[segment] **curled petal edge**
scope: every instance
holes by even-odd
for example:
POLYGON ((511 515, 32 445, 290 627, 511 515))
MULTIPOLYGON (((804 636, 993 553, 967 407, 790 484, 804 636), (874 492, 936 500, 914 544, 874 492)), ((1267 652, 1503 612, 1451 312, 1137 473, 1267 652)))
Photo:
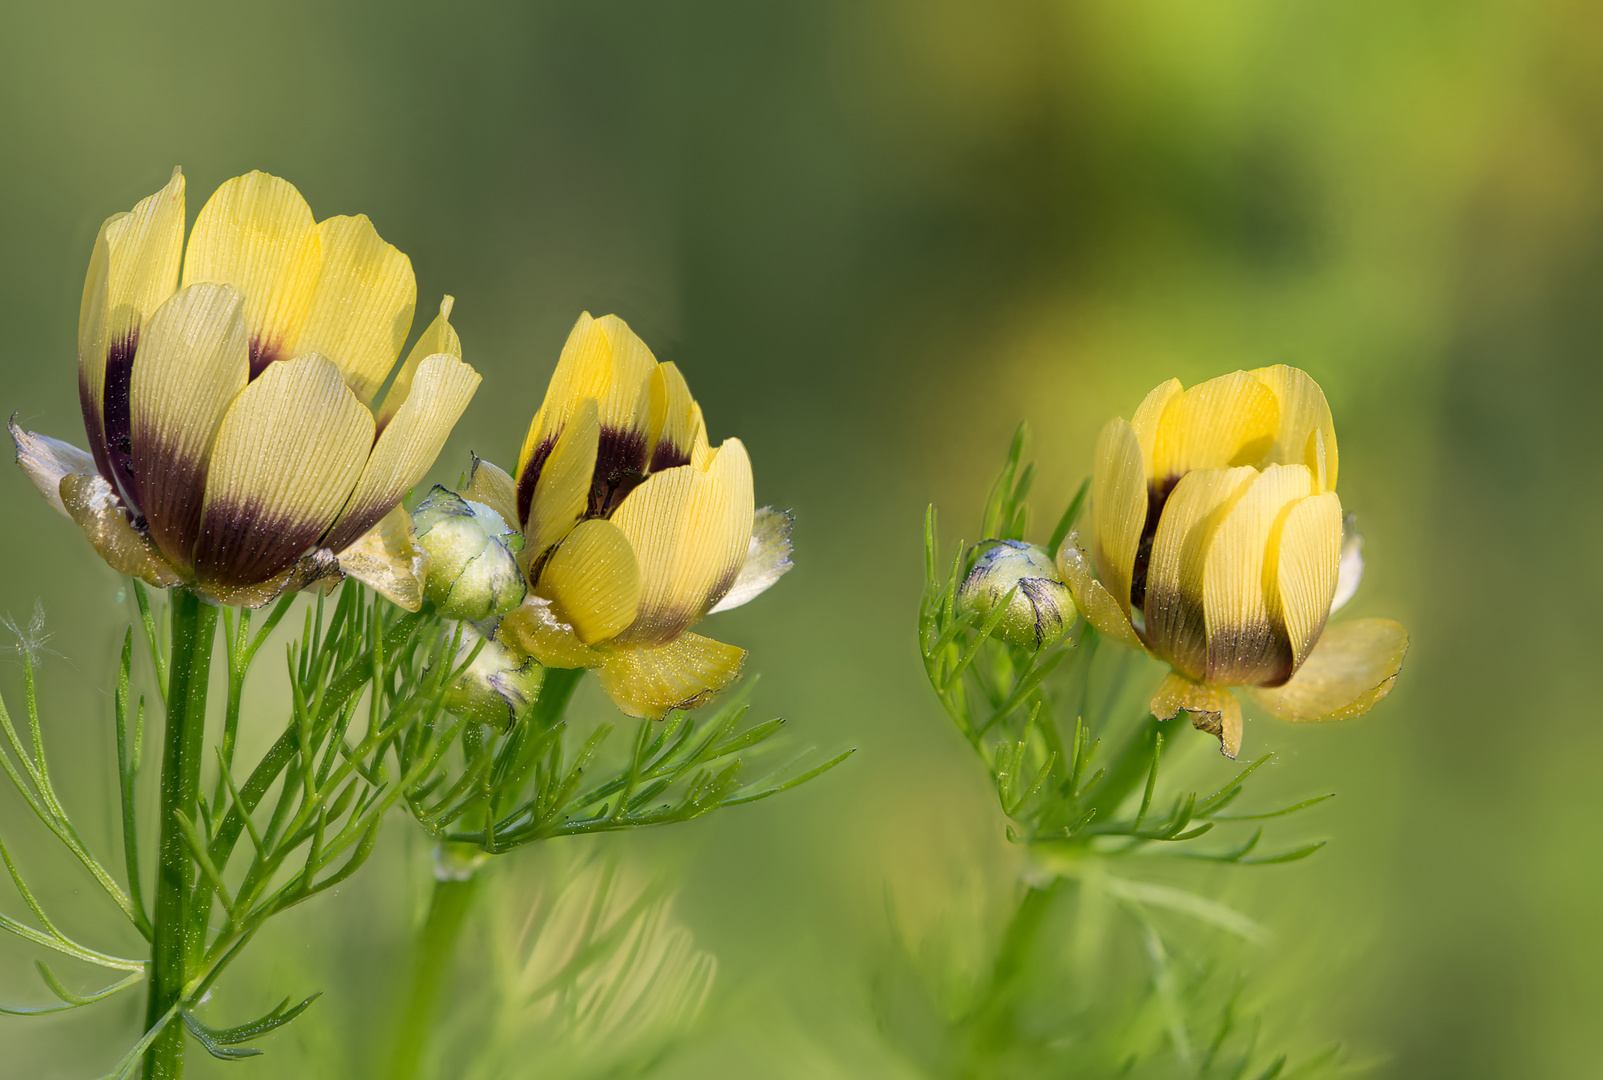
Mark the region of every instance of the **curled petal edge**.
POLYGON ((98 472, 93 457, 90 453, 63 441, 22 429, 13 415, 7 426, 15 444, 17 462, 47 501, 65 516, 72 517, 59 494, 62 478, 72 474, 91 476, 98 472))
POLYGON ((1243 734, 1243 720, 1240 705, 1229 689, 1198 683, 1171 670, 1149 704, 1153 714, 1159 720, 1170 720, 1183 711, 1189 714, 1194 727, 1214 735, 1220 739, 1222 753, 1233 760, 1239 755, 1243 734))

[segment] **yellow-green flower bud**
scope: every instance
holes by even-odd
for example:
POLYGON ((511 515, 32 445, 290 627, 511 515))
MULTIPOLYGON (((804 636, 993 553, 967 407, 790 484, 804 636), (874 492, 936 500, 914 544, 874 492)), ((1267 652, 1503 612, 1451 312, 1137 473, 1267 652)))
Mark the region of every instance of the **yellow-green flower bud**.
POLYGON ((521 604, 527 593, 527 581, 513 554, 522 546, 522 535, 509 527, 499 514, 486 505, 465 499, 437 485, 412 516, 418 544, 429 555, 424 594, 444 616, 478 622, 504 613, 521 604))
POLYGON ((976 563, 959 588, 957 606, 959 614, 976 624, 983 624, 995 614, 997 607, 1005 602, 1007 606, 993 633, 1019 648, 1038 649, 1059 640, 1078 615, 1069 591, 1058 575, 1050 553, 1038 546, 1010 540, 982 542, 976 563))
MULTIPOLYGON (((448 709, 472 722, 485 724, 504 731, 526 716, 539 695, 545 669, 530 656, 504 646, 492 638, 487 638, 464 622, 461 626, 461 642, 455 663, 460 664, 483 641, 478 654, 464 672, 446 688, 444 703, 448 709)), ((452 637, 457 631, 447 623, 452 637)))

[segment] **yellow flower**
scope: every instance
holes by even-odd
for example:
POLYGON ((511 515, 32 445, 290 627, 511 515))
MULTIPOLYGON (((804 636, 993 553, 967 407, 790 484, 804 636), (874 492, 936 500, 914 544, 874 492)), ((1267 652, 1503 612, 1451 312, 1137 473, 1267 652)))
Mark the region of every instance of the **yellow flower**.
POLYGON ((745 651, 687 631, 704 615, 742 605, 769 587, 790 567, 789 514, 755 508, 750 460, 738 438, 710 447, 701 413, 676 365, 657 362, 643 342, 615 315, 593 320, 586 312, 572 331, 522 449, 516 479, 486 462, 477 461, 465 497, 485 504, 521 526, 526 542, 520 556, 532 586, 529 600, 503 618, 496 635, 553 668, 596 668, 602 686, 620 709, 633 716, 658 718, 674 707, 691 707, 737 678, 745 651))
POLYGON ((77 522, 112 568, 158 586, 188 585, 217 602, 258 606, 285 592, 347 572, 410 609, 422 603, 417 563, 401 499, 425 474, 479 384, 448 321, 450 296, 401 367, 376 412, 371 407, 410 331, 417 290, 409 258, 381 239, 365 215, 317 221, 295 187, 259 171, 224 182, 201 210, 185 247, 184 178, 177 169, 167 187, 102 224, 84 288, 79 327, 79 383, 90 452, 10 425, 21 464, 47 499, 77 522))
POLYGON ((1356 536, 1343 559, 1343 512, 1336 492, 1337 448, 1332 416, 1322 390, 1305 372, 1283 365, 1223 376, 1186 389, 1173 379, 1150 392, 1130 421, 1113 419, 1100 434, 1091 487, 1096 579, 1073 533, 1056 554, 1059 569, 1088 620, 1102 633, 1147 651, 1173 668, 1151 703, 1160 720, 1190 711, 1197 726, 1219 735, 1225 754, 1235 757, 1243 734, 1240 706, 1225 687, 1240 686, 1265 710, 1287 720, 1337 719, 1362 714, 1390 691, 1409 643, 1402 626, 1384 618, 1325 625, 1332 608, 1350 596, 1361 568, 1356 536))

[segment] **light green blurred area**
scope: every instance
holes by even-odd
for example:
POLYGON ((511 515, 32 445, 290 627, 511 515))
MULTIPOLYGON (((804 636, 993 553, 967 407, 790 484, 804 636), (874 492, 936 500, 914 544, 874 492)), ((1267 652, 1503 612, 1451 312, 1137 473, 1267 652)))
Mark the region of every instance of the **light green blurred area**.
MULTIPOLYGON (((661 3, 11 4, 0 37, 1 404, 31 428, 82 442, 73 351, 82 278, 97 224, 186 170, 191 218, 218 181, 256 167, 291 178, 319 216, 363 212, 414 261, 422 312, 450 292, 467 359, 486 379, 435 471, 449 483, 473 451, 510 466, 567 330, 581 310, 617 313, 686 374, 716 438, 739 434, 752 453, 760 501, 796 510, 797 569, 770 594, 708 628, 751 649, 758 711, 791 717, 796 745, 861 748, 840 770, 787 797, 600 846, 684 883, 673 912, 720 965, 704 1030, 659 1076, 793 1077, 912 1076, 877 1036, 869 989, 889 939, 887 907, 934 928, 962 964, 1004 905, 1018 863, 980 769, 923 684, 914 638, 923 506, 938 503, 948 544, 971 529, 1014 424, 1031 423, 1042 520, 1053 519, 1088 470, 1095 429, 1158 382, 1283 361, 1307 367, 1329 393, 1341 440, 1341 497, 1366 532, 1369 573, 1356 610, 1401 618, 1414 642, 1398 691, 1364 720, 1320 729, 1249 722, 1247 750, 1277 750, 1276 790, 1340 792, 1287 834, 1334 841, 1313 860, 1210 880, 1277 934, 1274 945, 1242 953, 1275 1039, 1302 1051, 1340 1038, 1381 1077, 1590 1076, 1603 1052, 1595 1018, 1603 999, 1597 653, 1602 644, 1597 415, 1603 356, 1603 14, 1581 0, 1352 0, 1078 3, 1043 0, 677 0, 661 3)), ((373 861, 353 882, 278 922, 217 996, 234 1024, 293 994, 329 993, 248 1064, 193 1059, 194 1075, 375 1076, 428 880, 426 848, 398 815, 373 861)), ((41 598, 53 635, 42 691, 62 788, 101 851, 116 843, 109 687, 129 606, 81 536, 8 470, 0 609, 24 618, 41 598)), ((130 998, 42 1021, 0 1018, 0 1076, 73 1077, 103 1073, 133 1039, 143 1004, 130 998)), ((88 881, 67 880, 11 792, 0 792, 0 823, 67 926, 105 947, 136 948, 100 930, 88 881)), ((43 1000, 26 948, 0 940, 0 989, 7 1002, 43 1000)), ((488 918, 468 937, 462 980, 471 986, 494 939, 488 918)))

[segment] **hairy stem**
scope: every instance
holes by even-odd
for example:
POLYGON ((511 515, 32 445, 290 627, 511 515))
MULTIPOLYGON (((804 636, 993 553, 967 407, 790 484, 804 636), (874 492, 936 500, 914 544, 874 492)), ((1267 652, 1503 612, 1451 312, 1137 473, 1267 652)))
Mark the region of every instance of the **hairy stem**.
POLYGON ((387 1075, 392 1080, 416 1080, 421 1071, 422 1059, 427 1050, 435 1012, 477 885, 477 874, 461 879, 436 879, 426 922, 420 935, 407 998, 395 1039, 391 1066, 387 1075))
MULTIPOLYGON (((203 926, 191 917, 193 862, 178 815, 196 821, 204 738, 206 698, 218 610, 186 590, 171 590, 171 647, 160 793, 159 841, 147 1030, 162 1020, 179 1001, 191 961, 199 956, 203 926)), ((145 1080, 174 1080, 183 1074, 184 1025, 169 1022, 145 1053, 145 1080)))

